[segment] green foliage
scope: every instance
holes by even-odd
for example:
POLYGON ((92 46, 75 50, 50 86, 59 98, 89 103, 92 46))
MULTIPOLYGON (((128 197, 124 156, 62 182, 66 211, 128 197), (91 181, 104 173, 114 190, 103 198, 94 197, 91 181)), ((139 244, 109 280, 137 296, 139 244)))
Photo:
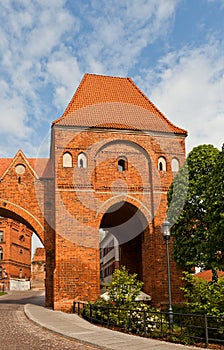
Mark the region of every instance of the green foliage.
POLYGON ((213 189, 209 184, 216 165, 217 160, 220 152, 216 148, 211 145, 201 145, 193 149, 189 154, 184 165, 175 178, 168 193, 168 218, 172 224, 172 228, 171 233, 174 238, 173 253, 173 257, 178 264, 187 271, 190 272, 194 266, 199 266, 208 269, 213 269, 217 260, 215 253, 213 241, 214 241, 214 235, 212 241, 209 232, 209 225, 212 213, 208 204, 207 199, 213 189))
POLYGON ((164 315, 157 309, 151 308, 143 303, 140 303, 133 308, 133 310, 128 311, 128 321, 127 325, 129 330, 133 333, 146 336, 155 337, 161 336, 162 334, 166 333, 169 327, 169 324, 164 315))
POLYGON ((190 313, 201 314, 205 314, 211 316, 220 317, 224 317, 224 278, 219 278, 217 282, 209 282, 204 279, 195 276, 189 273, 185 272, 184 275, 184 279, 186 282, 186 287, 182 290, 184 290, 185 296, 187 301, 186 304, 190 313))
POLYGON ((109 297, 109 301, 105 301, 102 297, 94 303, 89 303, 83 310, 83 317, 94 320, 95 323, 111 324, 109 325, 119 327, 129 332, 141 335, 153 334, 155 336, 168 329, 168 323, 164 316, 157 309, 153 309, 142 302, 136 302, 135 300, 142 288, 143 283, 137 279, 137 274, 130 274, 124 265, 119 270, 115 270, 113 275, 112 282, 107 288, 107 290, 109 297))
POLYGON ((142 288, 143 284, 143 282, 139 281, 137 278, 137 274, 130 274, 124 265, 119 269, 115 270, 112 280, 111 284, 107 287, 107 291, 110 299, 110 302, 114 303, 114 305, 118 307, 123 306, 121 305, 126 306, 131 303, 135 301, 135 299, 139 294, 142 288))
POLYGON ((219 153, 209 184, 208 189, 208 195, 206 199, 207 210, 208 232, 208 237, 210 248, 210 255, 207 257, 212 261, 212 270, 224 270, 224 145, 219 153))

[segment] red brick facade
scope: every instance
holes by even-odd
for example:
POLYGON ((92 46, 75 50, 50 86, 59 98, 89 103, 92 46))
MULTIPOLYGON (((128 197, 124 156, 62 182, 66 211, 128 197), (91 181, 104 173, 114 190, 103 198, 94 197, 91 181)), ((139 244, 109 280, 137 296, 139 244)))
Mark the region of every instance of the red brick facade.
POLYGON ((30 279, 31 271, 31 245, 32 231, 30 230, 24 225, 11 219, 1 218, 0 219, 0 278, 4 278, 5 270, 7 274, 7 278, 26 279, 30 279))
MULTIPOLYGON (((174 159, 181 166, 185 159, 185 143, 186 131, 174 126, 142 93, 130 79, 96 76, 86 74, 62 117, 52 124, 52 133, 50 161, 39 159, 27 159, 21 151, 11 160, 0 160, 1 179, 0 186, 0 214, 19 219, 35 232, 43 242, 46 250, 46 281, 47 305, 53 305, 55 309, 70 310, 73 300, 94 300, 99 297, 100 283, 99 228, 111 229, 123 247, 123 261, 130 261, 129 266, 131 270, 135 269, 134 261, 141 266, 139 273, 144 282, 144 291, 151 295, 153 304, 167 303, 167 278, 165 242, 160 231, 161 225, 165 218, 167 208, 166 193, 171 183, 174 172, 172 166, 174 159), (18 164, 24 165, 24 169, 16 169, 18 164)), ((181 295, 179 290, 181 273, 172 261, 171 266, 171 278, 174 303, 181 300, 181 295)))
POLYGON ((32 261, 31 266, 31 289, 40 290, 45 289, 45 274, 46 258, 45 249, 43 248, 36 248, 32 261))

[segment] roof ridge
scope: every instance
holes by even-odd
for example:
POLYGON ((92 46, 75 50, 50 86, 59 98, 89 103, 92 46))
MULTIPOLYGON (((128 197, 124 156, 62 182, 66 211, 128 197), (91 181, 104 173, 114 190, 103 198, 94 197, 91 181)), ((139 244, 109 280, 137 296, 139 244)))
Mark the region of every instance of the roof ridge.
POLYGON ((121 77, 106 75, 91 73, 87 73, 87 71, 84 75, 70 101, 64 112, 61 117, 57 118, 56 120, 52 122, 53 126, 55 124, 65 117, 69 112, 70 108, 72 105, 74 101, 74 100, 78 95, 88 76, 92 76, 101 77, 117 79, 127 80, 130 78, 126 77, 121 77))
POLYGON ((178 127, 171 122, 160 110, 142 91, 134 82, 131 78, 128 77, 128 79, 130 82, 147 101, 158 113, 160 116, 161 117, 165 119, 171 126, 176 128, 180 130, 185 132, 187 135, 187 131, 183 129, 178 127))
POLYGON ((84 81, 85 81, 88 74, 89 73, 85 73, 82 79, 71 99, 64 112, 61 116, 61 117, 58 118, 52 122, 52 125, 56 124, 58 122, 62 119, 63 119, 66 114, 67 116, 68 111, 69 111, 72 104, 75 98, 78 94, 81 88, 81 87, 84 83, 84 81))

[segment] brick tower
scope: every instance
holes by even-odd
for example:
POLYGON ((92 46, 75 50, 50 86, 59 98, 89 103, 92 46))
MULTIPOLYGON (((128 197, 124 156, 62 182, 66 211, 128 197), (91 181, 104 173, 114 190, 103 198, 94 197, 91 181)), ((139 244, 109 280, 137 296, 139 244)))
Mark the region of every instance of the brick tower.
MULTIPOLYGON (((167 303, 167 279, 165 243, 161 233, 161 225, 165 218, 167 207, 166 194, 174 176, 185 159, 185 139, 187 132, 171 123, 150 101, 129 78, 121 78, 86 74, 61 118, 52 123, 51 158, 53 166, 55 205, 53 215, 55 222, 54 309, 68 310, 74 300, 95 300, 100 295, 100 276, 99 229, 109 231, 119 243, 121 262, 132 272, 136 272, 144 284, 144 291, 151 296, 153 305, 167 303)), ((181 295, 179 290, 181 273, 173 262, 171 262, 171 280, 174 303, 181 300, 181 295)))

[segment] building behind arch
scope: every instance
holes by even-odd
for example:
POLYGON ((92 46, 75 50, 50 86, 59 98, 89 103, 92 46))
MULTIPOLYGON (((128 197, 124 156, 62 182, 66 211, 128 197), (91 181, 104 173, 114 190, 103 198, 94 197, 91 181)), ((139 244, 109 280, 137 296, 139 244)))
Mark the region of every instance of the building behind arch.
POLYGON ((24 225, 14 220, 7 218, 0 217, 0 281, 2 289, 29 289, 29 284, 31 273, 31 249, 32 231, 24 225))

